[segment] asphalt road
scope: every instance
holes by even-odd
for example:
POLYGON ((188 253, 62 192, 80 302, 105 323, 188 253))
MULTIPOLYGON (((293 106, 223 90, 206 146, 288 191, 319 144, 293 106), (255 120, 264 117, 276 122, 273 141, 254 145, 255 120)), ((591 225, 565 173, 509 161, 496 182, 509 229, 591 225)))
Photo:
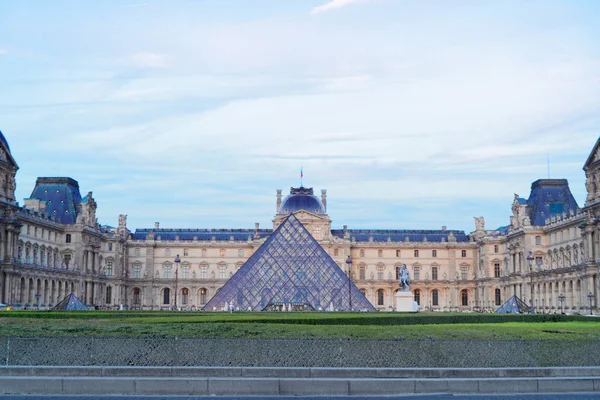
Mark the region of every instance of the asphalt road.
POLYGON ((251 400, 255 399, 266 400, 373 400, 377 399, 392 400, 480 400, 488 399, 493 400, 594 400, 600 400, 600 392, 598 393, 566 393, 552 394, 548 393, 540 394, 515 394, 493 395, 464 395, 442 394, 413 395, 401 396, 295 396, 291 397, 285 396, 272 397, 256 396, 141 396, 124 396, 112 395, 108 396, 88 395, 0 395, 0 400, 89 400, 93 399, 106 400, 222 400, 251 400))

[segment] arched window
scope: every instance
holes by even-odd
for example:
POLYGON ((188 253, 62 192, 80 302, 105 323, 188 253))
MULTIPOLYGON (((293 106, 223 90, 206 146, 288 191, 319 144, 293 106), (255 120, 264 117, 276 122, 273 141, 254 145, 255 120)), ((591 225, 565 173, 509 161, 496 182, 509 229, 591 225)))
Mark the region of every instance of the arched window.
POLYGON ((189 291, 187 288, 183 288, 181 292, 181 304, 183 304, 187 305, 189 300, 189 291))
POLYGON ((202 288, 199 290, 200 296, 200 303, 202 304, 206 304, 207 300, 207 290, 206 288, 202 288))
POLYGON ((163 292, 163 304, 170 304, 170 290, 169 288, 165 288, 163 292))
POLYGON ((436 289, 432 291, 432 305, 435 306, 439 306, 439 291, 436 289))
POLYGON ((502 304, 501 297, 501 291, 498 287, 496 290, 495 288, 495 304, 496 306, 500 306, 502 304))
POLYGON ((465 289, 464 288, 461 292, 461 302, 462 306, 468 306, 468 291, 465 289))
POLYGON ((141 302, 141 290, 138 288, 134 288, 133 291, 133 304, 139 305, 141 302))
POLYGON ((382 289, 378 289, 377 292, 377 303, 379 306, 383 306, 384 304, 384 290, 382 289))
POLYGON ((462 258, 466 258, 467 256, 467 252, 466 250, 462 250, 461 252, 461 256, 462 258))
POLYGON ((419 257, 419 250, 414 250, 414 257, 417 258, 419 257))
POLYGON ((112 288, 111 286, 107 286, 106 291, 106 304, 111 304, 112 302, 112 288))
POLYGON ((417 289, 413 291, 414 297, 414 301, 417 302, 418 305, 420 305, 421 295, 421 291, 418 289, 417 289))

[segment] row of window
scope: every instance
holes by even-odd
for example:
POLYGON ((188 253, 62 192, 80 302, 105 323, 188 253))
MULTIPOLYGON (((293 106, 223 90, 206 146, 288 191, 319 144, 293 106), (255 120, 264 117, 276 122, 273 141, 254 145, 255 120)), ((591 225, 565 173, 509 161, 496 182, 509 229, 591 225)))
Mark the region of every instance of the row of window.
MULTIPOLYGON (((431 277, 427 276, 426 275, 425 279, 429 279, 434 281, 439 279, 439 266, 431 266, 431 277)), ((417 281, 421 280, 421 267, 416 265, 413 269, 413 280, 417 281)), ((377 271, 377 280, 384 280, 384 265, 377 265, 376 269, 377 271)), ((366 280, 366 266, 362 264, 359 268, 359 280, 366 280)), ((464 266, 460 269, 461 273, 460 278, 462 280, 468 280, 468 267, 464 266)), ((395 279, 398 280, 399 276, 398 269, 396 269, 396 275, 395 279)), ((448 279, 447 275, 444 279, 448 279)))
MULTIPOLYGON (((430 306, 439 306, 440 294, 439 290, 435 289, 431 291, 431 299, 430 306)), ((463 306, 469 306, 469 294, 468 290, 464 289, 460 291, 460 304, 463 306)), ((384 289, 378 289, 376 293, 376 301, 378 306, 382 306, 385 305, 385 293, 384 289)), ((501 290, 499 289, 495 289, 495 305, 498 306, 502 305, 501 290)), ((413 297, 414 301, 421 305, 421 289, 416 289, 413 293, 413 297)), ((361 289, 361 293, 366 296, 366 289, 361 289)))
MULTIPOLYGON (((191 268, 188 266, 181 266, 177 272, 177 278, 185 279, 196 278, 195 272, 190 273, 191 268)), ((169 279, 174 278, 173 267, 169 264, 165 264, 163 267, 162 279, 169 279)), ((142 279, 142 266, 136 263, 133 267, 133 279, 142 279)), ((208 266, 200 266, 199 279, 204 280, 208 279, 208 266)), ((222 280, 227 278, 226 273, 226 266, 224 265, 218 267, 218 279, 222 280)), ((107 267, 106 274, 110 276, 109 273, 108 264, 107 267)), ((112 276, 112 262, 110 268, 112 276)), ((214 272, 212 278, 216 278, 214 272)), ((157 271, 157 277, 159 276, 157 271)))
MULTIPOLYGON (((420 254, 420 250, 416 249, 413 252, 414 259, 415 258, 419 258, 421 253, 420 254)), ((438 255, 437 250, 433 249, 431 253, 431 257, 436 259, 438 255)), ((467 257, 467 253, 466 249, 461 251, 461 255, 462 259, 467 257)), ((360 257, 365 257, 365 250, 361 249, 359 253, 360 257)), ((378 257, 383 257, 383 250, 379 249, 378 252, 378 257)), ((334 249, 334 256, 339 256, 339 249, 334 249)), ((401 257, 401 250, 396 250, 396 257, 401 257)))
MULTIPOLYGON (((168 257, 173 256, 172 252, 170 248, 166 248, 164 251, 164 256, 168 257)), ((141 248, 134 248, 134 254, 137 258, 141 256, 141 248)), ((226 257, 226 249, 222 248, 218 250, 221 257, 226 257)), ((184 258, 190 255, 189 249, 184 248, 182 253, 184 258)), ((207 257, 208 249, 201 249, 201 257, 207 257)), ((238 249, 237 252, 238 257, 244 257, 244 249, 238 249)))
POLYGON ((46 239, 50 241, 57 241, 57 232, 50 231, 43 228, 33 227, 32 231, 32 226, 28 225, 26 225, 26 233, 28 237, 32 237, 37 238, 46 239))

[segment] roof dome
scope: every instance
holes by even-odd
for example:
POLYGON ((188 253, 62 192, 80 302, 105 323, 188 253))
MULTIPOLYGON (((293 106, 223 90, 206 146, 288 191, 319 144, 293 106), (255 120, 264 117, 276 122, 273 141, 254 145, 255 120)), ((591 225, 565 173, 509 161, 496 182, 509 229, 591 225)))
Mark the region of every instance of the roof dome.
POLYGON ((291 214, 300 210, 304 210, 316 214, 320 214, 322 215, 326 214, 324 206, 318 197, 314 196, 312 188, 307 188, 302 187, 298 188, 291 188, 290 195, 285 198, 279 209, 279 214, 291 214))

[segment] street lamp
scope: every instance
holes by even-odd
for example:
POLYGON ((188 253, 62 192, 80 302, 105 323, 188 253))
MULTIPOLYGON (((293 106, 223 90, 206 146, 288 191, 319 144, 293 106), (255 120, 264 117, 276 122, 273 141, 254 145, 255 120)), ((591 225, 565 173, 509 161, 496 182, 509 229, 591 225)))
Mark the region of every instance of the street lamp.
POLYGON ((351 289, 351 272, 352 260, 351 255, 348 255, 346 262, 347 266, 348 276, 348 290, 349 302, 349 306, 350 310, 352 310, 352 306, 351 289))
POLYGON ((591 292, 590 292, 587 297, 588 297, 590 305, 590 315, 593 315, 593 309, 592 304, 595 297, 595 295, 591 292))
POLYGON ((533 296, 534 298, 533 277, 533 270, 532 268, 533 262, 535 258, 533 255, 532 251, 529 251, 527 258, 526 257, 529 266, 530 272, 530 313, 533 314, 534 312, 534 303, 533 296))
POLYGON ((175 265, 176 265, 175 278, 175 286, 174 305, 174 310, 177 310, 177 302, 178 282, 178 270, 181 260, 179 256, 180 255, 177 255, 174 261, 175 265))
POLYGON ((565 299, 565 296, 561 293, 558 298, 559 301, 561 305, 561 314, 564 314, 563 309, 563 303, 565 299))
POLYGON ((35 297, 37 301, 37 310, 39 310, 40 304, 40 299, 41 295, 38 290, 35 296, 35 297))

